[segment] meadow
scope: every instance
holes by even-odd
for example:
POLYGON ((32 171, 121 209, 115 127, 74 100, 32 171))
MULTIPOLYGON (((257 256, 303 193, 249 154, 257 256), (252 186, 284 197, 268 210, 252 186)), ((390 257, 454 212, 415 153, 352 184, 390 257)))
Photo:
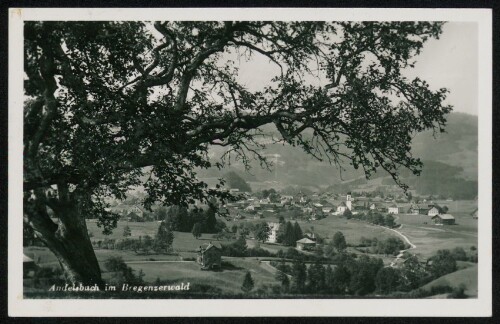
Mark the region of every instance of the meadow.
MULTIPOLYGON (((211 241, 223 244, 231 244, 232 240, 217 241, 212 234, 203 234, 198 240, 190 233, 174 232, 173 252, 169 255, 161 254, 138 254, 133 251, 95 249, 96 256, 103 270, 105 260, 112 256, 120 256, 137 273, 142 270, 145 282, 152 283, 158 278, 169 283, 189 282, 193 285, 218 287, 221 291, 234 294, 241 292, 241 283, 246 272, 250 271, 255 282, 255 287, 278 284, 275 278, 275 269, 256 257, 240 258, 222 257, 224 265, 222 271, 203 271, 193 259, 198 255, 195 251, 200 245, 211 241)), ((402 224, 398 231, 407 237, 417 248, 409 250, 424 260, 435 254, 438 249, 451 249, 462 246, 466 251, 472 246, 477 246, 477 220, 471 218, 470 212, 478 205, 476 201, 456 201, 448 204, 449 212, 455 216, 457 225, 435 226, 429 216, 400 214, 396 216, 396 222, 402 224)), ((312 231, 329 241, 337 231, 342 231, 348 244, 355 246, 360 242, 361 237, 383 239, 398 235, 386 228, 369 224, 363 221, 331 215, 318 221, 298 221, 303 232, 312 231)), ((119 222, 111 235, 104 235, 95 222, 89 221, 87 225, 93 241, 108 239, 123 240, 123 228, 129 225, 132 239, 147 235, 155 237, 159 222, 119 222)), ((426 286, 449 284, 454 287, 463 282, 467 288, 466 293, 471 296, 477 295, 477 264, 464 263, 459 266, 459 270, 436 280, 426 286)), ((42 266, 60 266, 55 257, 46 247, 25 247, 24 252, 42 266)), ((246 241, 249 247, 260 247, 275 253, 290 248, 278 244, 262 243, 250 238, 246 241)), ((251 219, 225 221, 228 227, 242 223, 277 222, 278 218, 275 214, 262 219, 251 219)), ((373 255, 382 258, 385 264, 391 263, 395 258, 389 256, 373 255)), ((353 248, 349 248, 350 252, 361 253, 353 248)))

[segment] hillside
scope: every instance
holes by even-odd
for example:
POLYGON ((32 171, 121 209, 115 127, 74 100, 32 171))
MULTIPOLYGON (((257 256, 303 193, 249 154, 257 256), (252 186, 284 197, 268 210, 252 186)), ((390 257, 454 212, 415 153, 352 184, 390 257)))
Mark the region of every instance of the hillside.
MULTIPOLYGON (((442 190, 438 187, 445 183, 443 188, 448 194, 453 195, 451 188, 458 186, 466 186, 477 191, 477 146, 478 140, 477 133, 478 129, 477 116, 460 113, 453 113, 448 116, 448 124, 446 128, 446 133, 438 134, 434 137, 432 131, 421 133, 415 136, 413 143, 413 155, 420 158, 424 161, 422 176, 417 178, 407 173, 402 175, 413 188, 424 193, 430 190, 442 190)), ((345 166, 346 170, 341 172, 334 166, 324 161, 319 161, 310 157, 299 148, 281 144, 268 144, 267 148, 261 152, 269 155, 269 159, 274 165, 268 170, 261 168, 257 162, 253 162, 251 172, 245 172, 241 163, 233 162, 223 170, 212 169, 199 171, 200 178, 208 178, 219 177, 229 171, 235 171, 247 181, 272 181, 277 182, 284 186, 302 186, 320 189, 333 185, 342 189, 366 183, 363 172, 345 166)), ((390 184, 392 180, 384 172, 380 172, 368 183, 379 184, 382 176, 384 184, 390 184)), ((272 136, 277 136, 272 126, 267 126, 264 130, 268 137, 261 140, 269 143, 272 136)), ((210 154, 215 159, 219 158, 224 152, 220 147, 212 148, 210 154)))
POLYGON ((453 288, 457 288, 461 285, 464 285, 466 287, 465 294, 471 297, 477 297, 478 291, 478 267, 476 263, 470 267, 453 272, 439 278, 423 286, 421 289, 425 290, 429 290, 433 287, 442 286, 449 286, 453 288))

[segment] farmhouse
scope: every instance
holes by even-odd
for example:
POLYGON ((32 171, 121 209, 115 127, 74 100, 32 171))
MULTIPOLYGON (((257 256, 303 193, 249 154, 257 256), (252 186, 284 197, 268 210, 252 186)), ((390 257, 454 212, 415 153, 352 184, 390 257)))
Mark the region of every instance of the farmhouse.
POLYGON ((220 268, 221 264, 221 249, 220 245, 215 245, 210 242, 209 244, 205 244, 201 245, 197 251, 198 252, 197 261, 202 267, 202 269, 211 269, 220 268))
POLYGON ((432 217, 433 221, 434 219, 435 224, 451 225, 455 224, 455 217, 450 214, 439 214, 432 217))
POLYGON ((296 242, 298 251, 299 250, 309 250, 316 246, 316 242, 308 238, 304 238, 297 241, 296 242))
POLYGON ((440 206, 436 205, 429 205, 429 209, 430 208, 427 213, 427 215, 432 217, 439 214, 443 213, 443 209, 440 206))
POLYGON ((474 219, 478 219, 478 209, 476 208, 471 214, 472 218, 474 219))

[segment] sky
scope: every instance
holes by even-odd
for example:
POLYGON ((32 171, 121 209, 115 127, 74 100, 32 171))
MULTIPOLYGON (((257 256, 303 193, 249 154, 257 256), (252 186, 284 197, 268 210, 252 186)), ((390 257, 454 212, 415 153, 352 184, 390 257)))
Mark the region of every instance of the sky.
POLYGON ((422 52, 417 58, 417 63, 413 72, 408 72, 408 76, 418 76, 427 81, 434 90, 443 87, 450 89, 447 100, 448 103, 454 106, 454 111, 477 115, 478 111, 478 27, 476 23, 447 22, 443 27, 443 32, 438 40, 432 39, 425 43, 422 52))
MULTIPOLYGON (((476 115, 478 114, 478 91, 477 87, 478 77, 478 27, 476 23, 464 22, 448 22, 443 27, 443 31, 438 40, 432 38, 426 42, 420 54, 417 58, 415 68, 404 72, 407 77, 412 78, 417 76, 427 81, 432 89, 436 90, 443 87, 449 89, 450 92, 445 103, 454 106, 454 111, 476 115)), ((274 64, 269 64, 268 59, 256 54, 249 63, 240 62, 239 78, 250 90, 261 90, 279 70, 274 64)))

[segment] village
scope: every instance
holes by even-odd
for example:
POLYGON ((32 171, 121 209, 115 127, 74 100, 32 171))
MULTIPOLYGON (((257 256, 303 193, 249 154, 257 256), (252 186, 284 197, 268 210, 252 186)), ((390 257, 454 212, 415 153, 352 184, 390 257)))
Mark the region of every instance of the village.
MULTIPOLYGON (((105 261, 116 255, 146 282, 158 282, 190 279, 194 288, 213 286, 224 293, 241 291, 240 286, 245 273, 249 273, 261 293, 275 288, 283 268, 290 267, 298 255, 311 269, 313 263, 318 262, 335 268, 338 255, 345 253, 358 258, 363 255, 379 258, 385 267, 399 269, 405 266, 405 262, 414 256, 422 268, 427 267, 437 251, 445 249, 459 249, 467 252, 467 258, 459 261, 458 273, 464 272, 468 278, 472 272, 477 271, 477 264, 469 261, 477 244, 477 201, 436 200, 415 196, 410 199, 404 196, 368 194, 357 192, 338 194, 326 192, 303 192, 299 190, 296 194, 283 194, 272 188, 253 193, 232 189, 226 189, 236 198, 223 204, 218 204, 215 213, 217 224, 221 225, 215 233, 174 230, 172 246, 168 253, 156 253, 153 247, 158 227, 168 216, 158 211, 148 212, 133 200, 127 204, 115 204, 111 209, 121 215, 117 229, 110 235, 102 235, 95 220, 89 219, 87 225, 98 258, 106 270, 105 261), (342 235, 345 247, 341 249, 332 245, 338 232, 342 235), (243 246, 244 252, 237 252, 238 240, 243 246), (137 247, 137 240, 149 248, 137 247)), ((37 266, 56 265, 56 260, 44 247, 25 247, 25 279, 29 281, 37 266)), ((476 282, 467 286, 467 294, 474 296, 476 282)), ((208 206, 200 205, 201 211, 208 206)))

